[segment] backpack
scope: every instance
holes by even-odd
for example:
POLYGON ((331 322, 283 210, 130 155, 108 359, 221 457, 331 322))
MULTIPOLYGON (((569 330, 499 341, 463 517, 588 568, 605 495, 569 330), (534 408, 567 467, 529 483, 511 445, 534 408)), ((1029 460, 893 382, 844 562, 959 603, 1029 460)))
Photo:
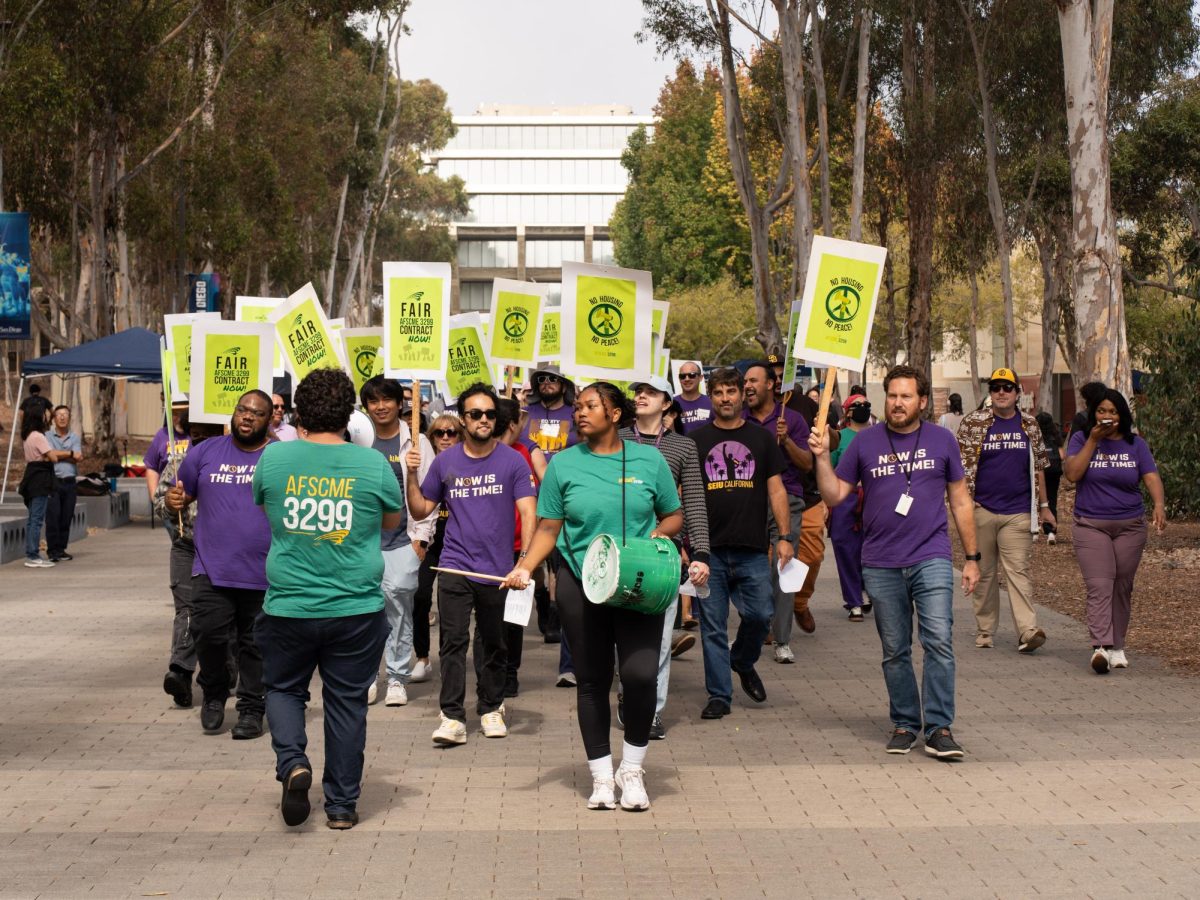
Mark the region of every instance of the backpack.
POLYGON ((104 496, 110 494, 110 485, 109 481, 96 472, 80 476, 76 480, 76 493, 81 496, 104 496))

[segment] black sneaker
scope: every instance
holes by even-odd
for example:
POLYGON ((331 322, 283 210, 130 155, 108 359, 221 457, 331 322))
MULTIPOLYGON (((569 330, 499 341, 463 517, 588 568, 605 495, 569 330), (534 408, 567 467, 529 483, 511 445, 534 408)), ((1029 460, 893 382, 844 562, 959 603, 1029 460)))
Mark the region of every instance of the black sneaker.
POLYGON ((311 809, 308 793, 312 783, 312 770, 302 765, 297 765, 284 779, 280 811, 286 825, 293 826, 300 825, 308 819, 311 809))
POLYGON ((73 556, 69 553, 64 551, 60 553, 55 557, 55 561, 69 561, 73 560, 73 556))
POLYGON ((886 752, 890 754, 905 754, 909 753, 916 740, 916 736, 914 733, 902 728, 897 728, 893 733, 886 747, 886 752))
POLYGON ((507 677, 504 692, 504 698, 511 698, 519 696, 519 682, 516 676, 510 676, 507 677))
POLYGON ((203 703, 200 716, 201 726, 206 733, 212 734, 218 732, 222 727, 224 720, 226 699, 206 699, 203 703))
POLYGON ((730 705, 718 699, 710 699, 701 712, 701 719, 718 719, 730 714, 731 710, 730 705))
POLYGON ((231 737, 235 740, 249 740, 261 737, 264 733, 263 715, 251 713, 241 713, 237 723, 231 728, 231 737))
POLYGON ((743 671, 734 670, 738 677, 745 693, 753 700, 759 703, 765 702, 767 696, 764 684, 753 667, 743 671))
POLYGON ((667 736, 660 715, 655 714, 649 733, 650 740, 663 740, 667 736))
POLYGON ((939 728, 932 733, 925 739, 925 750, 927 754, 943 760, 958 760, 964 757, 965 753, 961 747, 954 739, 949 728, 939 728))
POLYGON ((171 696, 178 707, 183 708, 190 708, 193 703, 192 673, 170 669, 164 677, 163 686, 164 692, 171 696))

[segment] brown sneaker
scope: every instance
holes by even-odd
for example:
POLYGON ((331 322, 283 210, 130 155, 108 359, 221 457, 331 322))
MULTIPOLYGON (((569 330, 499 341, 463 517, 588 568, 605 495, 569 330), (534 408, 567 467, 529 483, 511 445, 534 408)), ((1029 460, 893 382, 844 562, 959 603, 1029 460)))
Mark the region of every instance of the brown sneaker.
POLYGON ((801 610, 795 610, 794 615, 796 623, 804 632, 810 634, 814 632, 816 627, 815 620, 807 605, 801 610))

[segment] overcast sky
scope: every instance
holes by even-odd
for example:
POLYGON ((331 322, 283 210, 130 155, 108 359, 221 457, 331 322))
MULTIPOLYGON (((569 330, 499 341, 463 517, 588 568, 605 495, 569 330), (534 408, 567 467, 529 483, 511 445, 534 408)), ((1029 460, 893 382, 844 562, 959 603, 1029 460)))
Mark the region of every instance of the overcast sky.
POLYGON ((673 60, 656 58, 653 44, 639 44, 635 37, 642 19, 641 0, 415 0, 405 19, 412 33, 402 41, 401 68, 405 80, 428 78, 447 90, 449 106, 455 114, 472 114, 481 103, 546 105, 617 104, 632 106, 636 114, 651 114, 662 84, 674 68, 673 60))

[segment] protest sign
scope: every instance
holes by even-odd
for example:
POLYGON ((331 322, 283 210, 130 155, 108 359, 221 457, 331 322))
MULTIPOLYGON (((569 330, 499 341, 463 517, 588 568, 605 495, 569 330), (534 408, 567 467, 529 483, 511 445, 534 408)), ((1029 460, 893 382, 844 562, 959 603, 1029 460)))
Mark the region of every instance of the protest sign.
POLYGON ((668 377, 670 370, 671 351, 667 348, 664 348, 659 351, 654 367, 654 374, 664 378, 668 377))
POLYGON ((444 263, 384 262, 383 267, 384 306, 383 310, 385 373, 390 378, 444 380, 449 346, 450 264, 444 263))
POLYGON ((814 238, 795 340, 789 355, 829 368, 814 427, 819 433, 824 427, 838 367, 859 371, 865 367, 877 298, 887 253, 886 248, 819 236, 814 238))
POLYGON ((694 365, 701 374, 698 387, 701 394, 707 394, 707 387, 706 382, 703 376, 704 369, 702 364, 699 360, 671 359, 670 364, 672 377, 672 381, 677 391, 682 391, 679 373, 683 365, 688 364, 694 365))
POLYGON ((346 368, 339 342, 335 340, 327 318, 312 284, 308 283, 276 307, 268 316, 284 358, 286 368, 291 372, 295 385, 312 371, 323 368, 346 368))
MULTIPOLYGON (((199 321, 220 319, 219 313, 186 313, 165 315, 164 321, 167 349, 171 352, 174 365, 169 392, 172 401, 186 401, 190 390, 191 370, 192 337, 193 325, 199 321)), ((164 392, 168 393, 168 388, 164 384, 164 392)))
POLYGON ((357 392, 361 392, 363 386, 375 373, 377 365, 381 365, 381 351, 383 340, 383 329, 379 327, 365 327, 361 328, 343 328, 337 332, 337 337, 342 340, 344 353, 348 366, 348 370, 357 392))
POLYGON ((561 307, 556 307, 543 308, 536 358, 539 363, 557 363, 561 355, 560 335, 561 331, 561 307))
MULTIPOLYGON (((268 322, 270 314, 279 305, 284 302, 286 298, 274 298, 243 296, 239 295, 235 299, 235 321, 254 322, 268 322)), ((273 377, 283 377, 285 373, 283 358, 277 343, 273 352, 273 377)))
POLYGON ((560 338, 562 370, 566 373, 608 380, 642 378, 651 368, 652 282, 650 272, 609 266, 564 262, 560 338))
MULTIPOLYGON (((784 366, 780 389, 783 393, 794 391, 797 374, 797 358, 790 352, 785 352, 784 366)), ((792 301, 785 347, 790 348, 794 347, 803 301, 792 301)))
POLYGON ((472 312, 449 317, 449 342, 444 393, 447 402, 453 402, 464 389, 477 382, 493 386, 494 382, 482 335, 479 312, 472 312))
POLYGON ((212 424, 228 424, 238 401, 246 392, 257 389, 270 394, 272 387, 272 357, 276 334, 271 324, 208 319, 196 322, 192 331, 192 360, 189 396, 189 418, 192 422, 212 424))
POLYGON ((493 283, 490 317, 492 328, 485 330, 489 355, 494 363, 527 366, 537 361, 536 353, 547 286, 543 285, 498 278, 493 283))

